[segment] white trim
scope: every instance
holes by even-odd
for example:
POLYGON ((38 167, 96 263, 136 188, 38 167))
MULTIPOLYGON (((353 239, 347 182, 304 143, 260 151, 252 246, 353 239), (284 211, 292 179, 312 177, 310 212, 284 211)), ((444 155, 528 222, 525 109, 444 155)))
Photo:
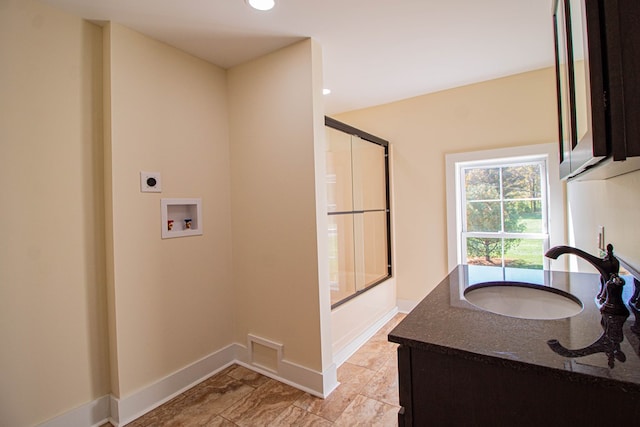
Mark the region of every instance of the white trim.
POLYGON ((110 417, 110 395, 106 395, 67 412, 38 425, 40 427, 57 427, 80 426, 89 426, 96 427, 102 425, 108 421, 110 417))
POLYGON ((377 332, 398 313, 398 308, 395 307, 359 335, 343 348, 335 353, 333 357, 334 365, 339 367, 348 359, 377 332))
POLYGON ((268 371, 248 362, 249 358, 247 347, 236 343, 228 346, 158 381, 123 398, 107 395, 65 413, 41 424, 37 427, 99 426, 108 421, 115 427, 123 426, 142 416, 235 363, 318 397, 325 398, 338 387, 336 364, 332 364, 322 373, 283 359, 279 361, 277 373, 268 371))
MULTIPOLYGON (((333 363, 322 372, 316 371, 279 357, 278 372, 273 372, 251 363, 248 348, 238 343, 234 343, 158 381, 127 396, 120 398, 110 395, 104 396, 43 423, 38 427, 99 426, 108 421, 116 427, 126 425, 235 363, 306 392, 317 397, 325 398, 338 387, 337 374, 337 363, 333 363)), ((338 357, 343 362, 371 337, 399 311, 395 307, 357 338, 349 348, 342 351, 338 357)), ((251 335, 247 342, 258 342, 262 344, 279 344, 251 335)), ((282 355, 281 347, 278 355, 282 355)))
POLYGON ((115 426, 124 425, 152 410, 217 373, 233 363, 236 358, 236 345, 232 344, 150 385, 140 390, 122 398, 112 397, 111 419, 115 426))
MULTIPOLYGON (((331 312, 331 296, 328 251, 329 246, 328 229, 328 211, 326 189, 326 135, 325 120, 323 112, 323 100, 313 95, 314 112, 321 114, 314 114, 314 150, 316 205, 316 224, 318 287, 320 323, 320 338, 322 366, 327 368, 322 375, 323 379, 322 392, 323 396, 327 396, 338 386, 336 366, 332 363, 331 312)), ((319 44, 312 43, 312 60, 314 64, 321 64, 322 54, 319 44)), ((314 85, 322 85, 321 65, 318 69, 314 67, 313 77, 314 85)))
MULTIPOLYGON (((338 386, 336 365, 332 364, 326 368, 324 372, 319 372, 286 360, 281 358, 278 362, 277 372, 251 362, 251 356, 248 347, 239 344, 235 344, 236 352, 236 359, 234 362, 247 368, 264 375, 304 391, 317 397, 325 398, 338 386)), ((259 337, 252 336, 255 343, 257 338, 259 337)))
POLYGON ((461 230, 462 219, 459 207, 461 202, 458 190, 460 181, 458 171, 460 163, 490 161, 497 159, 508 161, 510 158, 539 157, 545 156, 547 164, 548 211, 548 223, 549 245, 554 246, 558 244, 563 244, 565 235, 565 211, 562 190, 562 183, 559 178, 559 167, 556 143, 539 144, 470 152, 449 154, 445 155, 446 161, 447 226, 448 256, 448 270, 451 271, 461 261, 461 245, 459 237, 461 230))
POLYGON ((247 350, 249 359, 249 363, 255 366, 260 368, 271 372, 276 373, 280 371, 280 365, 282 361, 283 355, 283 344, 279 343, 263 338, 257 336, 252 334, 248 334, 248 341, 247 350), (255 343, 271 349, 276 352, 276 368, 274 369, 270 367, 262 365, 254 361, 253 354, 254 356, 253 345, 255 343))
POLYGON ((333 370, 333 385, 329 386, 325 392, 323 381, 323 373, 317 372, 290 362, 283 361, 282 367, 288 377, 295 377, 298 381, 293 381, 263 368, 240 361, 236 361, 235 363, 273 379, 296 388, 319 398, 326 398, 338 385, 335 365, 332 365, 327 371, 330 375, 333 370))
POLYGON ((338 354, 371 327, 390 312, 396 309, 396 287, 394 278, 390 278, 374 287, 367 292, 359 295, 332 310, 331 314, 332 330, 332 347, 331 362, 336 362, 334 355, 338 354))

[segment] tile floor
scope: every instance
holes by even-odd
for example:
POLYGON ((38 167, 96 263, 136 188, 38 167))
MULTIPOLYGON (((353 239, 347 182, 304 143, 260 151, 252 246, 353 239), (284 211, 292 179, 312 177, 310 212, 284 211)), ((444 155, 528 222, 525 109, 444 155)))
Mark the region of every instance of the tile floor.
POLYGON ((252 371, 239 365, 233 365, 129 424, 128 427, 170 426, 180 427, 203 426, 300 426, 397 426, 398 390, 396 344, 387 342, 387 333, 405 317, 400 313, 390 321, 337 370, 339 386, 327 399, 321 399, 252 371))

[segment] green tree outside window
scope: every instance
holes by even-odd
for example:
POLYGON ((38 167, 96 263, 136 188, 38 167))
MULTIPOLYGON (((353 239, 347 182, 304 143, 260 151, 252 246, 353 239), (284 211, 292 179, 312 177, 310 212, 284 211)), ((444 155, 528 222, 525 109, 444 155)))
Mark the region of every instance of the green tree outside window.
POLYGON ((467 256, 467 263, 472 264, 497 265, 532 268, 542 268, 542 245, 530 239, 519 238, 519 234, 539 234, 545 231, 543 226, 542 179, 542 169, 539 163, 490 167, 475 167, 464 169, 465 221, 467 256))

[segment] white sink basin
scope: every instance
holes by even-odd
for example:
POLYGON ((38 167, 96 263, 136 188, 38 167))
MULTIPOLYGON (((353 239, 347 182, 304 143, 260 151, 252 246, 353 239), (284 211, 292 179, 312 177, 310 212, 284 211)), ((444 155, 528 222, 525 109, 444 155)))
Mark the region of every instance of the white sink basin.
POLYGON ((581 312, 583 308, 581 301, 576 297, 568 293, 553 288, 516 282, 495 282, 479 284, 471 286, 465 290, 464 295, 465 299, 474 306, 493 313, 518 318, 544 320, 560 319, 571 317, 581 312))

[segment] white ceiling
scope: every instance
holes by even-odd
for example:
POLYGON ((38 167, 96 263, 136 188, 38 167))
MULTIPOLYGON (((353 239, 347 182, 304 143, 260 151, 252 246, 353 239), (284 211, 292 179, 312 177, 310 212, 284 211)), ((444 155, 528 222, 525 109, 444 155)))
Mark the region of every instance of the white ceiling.
POLYGON ((117 22, 225 68, 229 68, 307 37, 315 38, 323 49, 324 85, 333 92, 325 98, 326 114, 332 114, 389 102, 463 85, 553 65, 553 39, 551 15, 551 0, 277 0, 276 7, 267 13, 249 9, 244 0, 41 0, 44 2, 90 20, 117 22))

